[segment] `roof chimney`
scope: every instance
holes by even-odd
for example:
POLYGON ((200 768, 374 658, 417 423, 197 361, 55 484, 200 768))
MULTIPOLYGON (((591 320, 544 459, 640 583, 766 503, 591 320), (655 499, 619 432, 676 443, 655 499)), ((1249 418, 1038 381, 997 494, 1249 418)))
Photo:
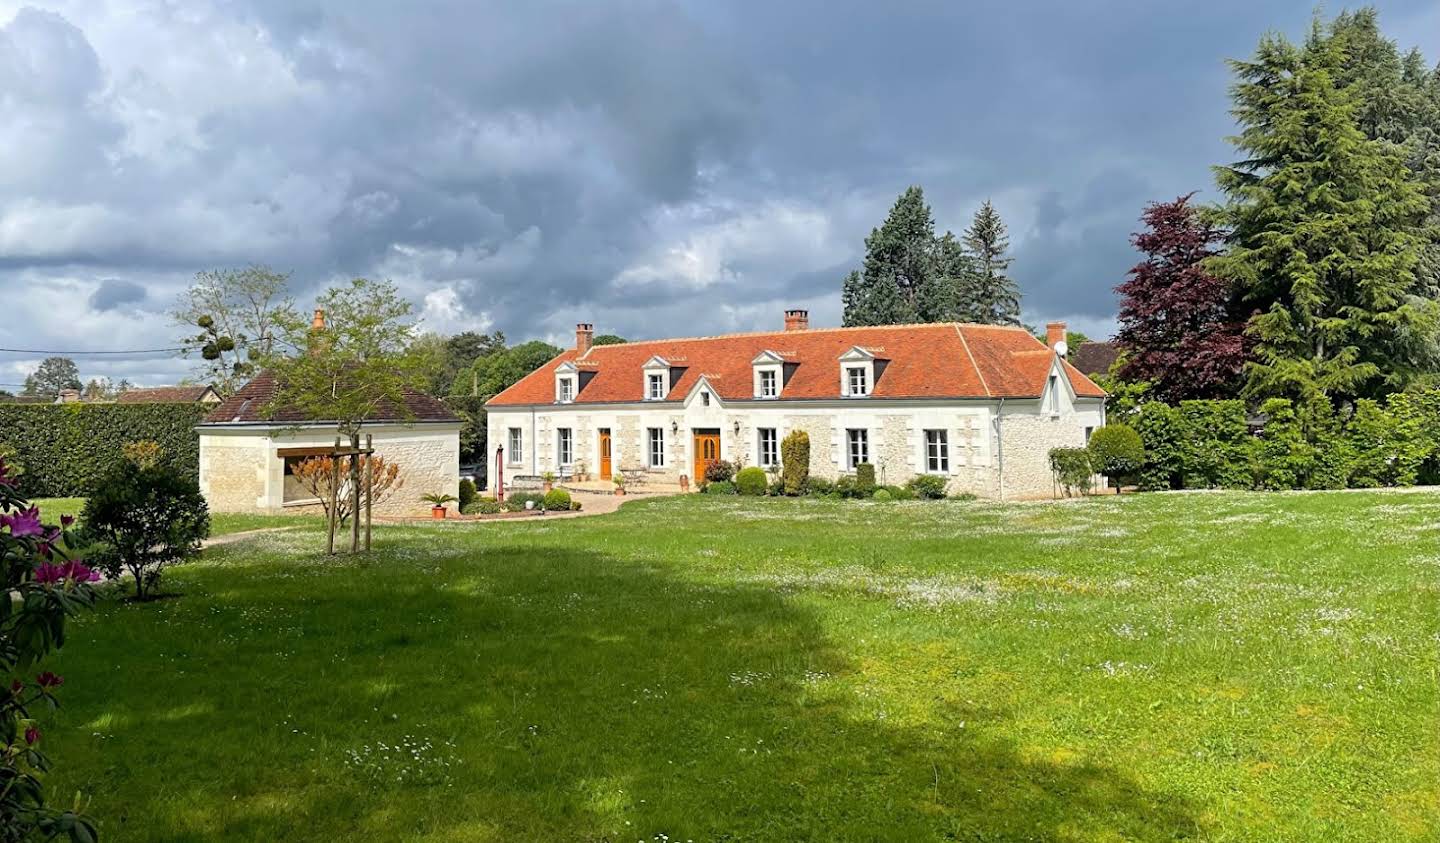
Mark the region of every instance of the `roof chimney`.
POLYGON ((315 308, 312 321, 312 330, 319 331, 325 330, 326 324, 325 311, 321 308, 315 308))
POLYGON ((808 310, 802 309, 787 309, 784 313, 784 328, 786 332, 808 330, 809 326, 808 310))
POLYGON ((1061 321, 1052 321, 1047 324, 1047 345, 1052 349, 1056 349, 1059 344, 1066 341, 1067 333, 1067 326, 1065 322, 1061 321))
POLYGON ((576 343, 575 347, 578 356, 582 357, 587 354, 593 345, 594 331, 592 323, 577 323, 576 330, 576 343))

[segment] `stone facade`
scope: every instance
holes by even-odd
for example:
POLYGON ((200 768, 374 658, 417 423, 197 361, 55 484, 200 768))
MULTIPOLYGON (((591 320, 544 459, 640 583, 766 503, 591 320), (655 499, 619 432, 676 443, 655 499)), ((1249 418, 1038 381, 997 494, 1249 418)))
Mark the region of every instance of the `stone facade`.
POLYGON ((1056 394, 1035 399, 891 400, 864 398, 798 402, 761 399, 723 402, 701 382, 683 402, 488 408, 488 431, 493 474, 494 447, 506 447, 506 476, 563 473, 580 465, 593 476, 599 468, 599 430, 609 428, 612 438, 612 464, 615 469, 644 468, 656 482, 673 483, 693 470, 695 432, 719 431, 722 458, 744 465, 759 465, 760 428, 775 429, 778 442, 793 430, 805 430, 811 441, 811 474, 829 480, 848 473, 847 430, 866 430, 870 457, 882 482, 899 485, 927 469, 925 431, 944 431, 948 447, 948 489, 953 493, 967 492, 988 498, 1051 497, 1054 488, 1047 454, 1052 447, 1084 445, 1087 430, 1103 425, 1103 398, 1076 398, 1061 379, 1056 394), (651 465, 647 449, 649 430, 659 430, 664 442, 664 465, 651 465), (572 432, 572 465, 560 466, 558 441, 562 428, 572 432), (521 453, 508 453, 511 428, 520 432, 521 453))
MULTIPOLYGON (((281 449, 332 447, 335 437, 334 428, 291 428, 249 425, 236 426, 208 425, 200 427, 200 486, 213 512, 294 513, 320 509, 318 502, 302 498, 295 482, 287 476, 281 449)), ((378 425, 363 431, 372 436, 376 454, 399 466, 403 486, 374 508, 377 514, 396 516, 425 514, 430 506, 419 500, 424 493, 458 494, 459 481, 459 422, 430 423, 378 425)))

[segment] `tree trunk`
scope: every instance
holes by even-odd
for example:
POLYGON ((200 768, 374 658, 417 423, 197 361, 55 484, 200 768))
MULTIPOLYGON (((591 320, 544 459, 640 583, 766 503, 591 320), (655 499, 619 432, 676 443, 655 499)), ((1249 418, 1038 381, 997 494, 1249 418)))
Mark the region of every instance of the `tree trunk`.
POLYGON ((352 454, 350 464, 351 500, 351 553, 357 553, 360 547, 359 530, 360 513, 361 479, 359 461, 358 451, 360 446, 360 440, 358 432, 350 434, 352 454))
MULTIPOLYGON (((338 458, 332 454, 330 461, 331 465, 330 474, 329 504, 327 514, 328 535, 327 542, 327 555, 333 556, 335 552, 336 516, 338 505, 339 468, 338 458)), ((340 440, 338 436, 335 441, 334 450, 338 452, 340 445, 340 440)))
POLYGON ((373 437, 367 433, 365 448, 367 452, 366 458, 365 481, 365 534, 364 545, 367 555, 371 548, 371 517, 373 497, 373 437))

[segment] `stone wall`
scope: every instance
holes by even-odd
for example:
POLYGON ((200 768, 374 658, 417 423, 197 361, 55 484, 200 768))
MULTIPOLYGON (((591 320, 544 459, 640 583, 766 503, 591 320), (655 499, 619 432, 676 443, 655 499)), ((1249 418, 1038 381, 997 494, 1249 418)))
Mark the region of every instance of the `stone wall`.
POLYGON ((266 462, 269 440, 267 436, 203 435, 199 436, 199 484, 212 512, 255 512, 265 507, 266 491, 266 462))

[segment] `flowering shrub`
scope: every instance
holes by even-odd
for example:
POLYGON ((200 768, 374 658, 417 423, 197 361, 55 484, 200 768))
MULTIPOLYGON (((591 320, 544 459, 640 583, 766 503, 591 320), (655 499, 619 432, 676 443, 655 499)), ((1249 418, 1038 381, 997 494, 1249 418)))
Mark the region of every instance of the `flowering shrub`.
POLYGON ((42 524, 39 514, 18 492, 4 460, 0 457, 0 573, 5 579, 0 599, 0 703, 0 838, 6 841, 63 837, 76 842, 96 840, 94 823, 76 812, 46 807, 41 778, 51 765, 42 750, 43 734, 33 711, 58 707, 56 692, 64 679, 49 671, 32 672, 44 657, 63 643, 65 618, 93 605, 95 594, 92 585, 100 576, 81 560, 70 558, 67 531, 75 519, 65 516, 60 527, 42 524))
POLYGON ((103 570, 112 577, 118 577, 124 569, 133 575, 138 599, 145 600, 153 595, 165 566, 191 558, 199 553, 201 541, 208 536, 210 526, 208 508, 195 479, 164 465, 141 468, 126 460, 116 465, 86 502, 82 515, 87 535, 98 541, 94 555, 103 570))
POLYGON ((724 460, 718 460, 706 466, 704 477, 705 483, 724 482, 730 481, 733 477, 735 473, 735 467, 731 462, 724 460))

